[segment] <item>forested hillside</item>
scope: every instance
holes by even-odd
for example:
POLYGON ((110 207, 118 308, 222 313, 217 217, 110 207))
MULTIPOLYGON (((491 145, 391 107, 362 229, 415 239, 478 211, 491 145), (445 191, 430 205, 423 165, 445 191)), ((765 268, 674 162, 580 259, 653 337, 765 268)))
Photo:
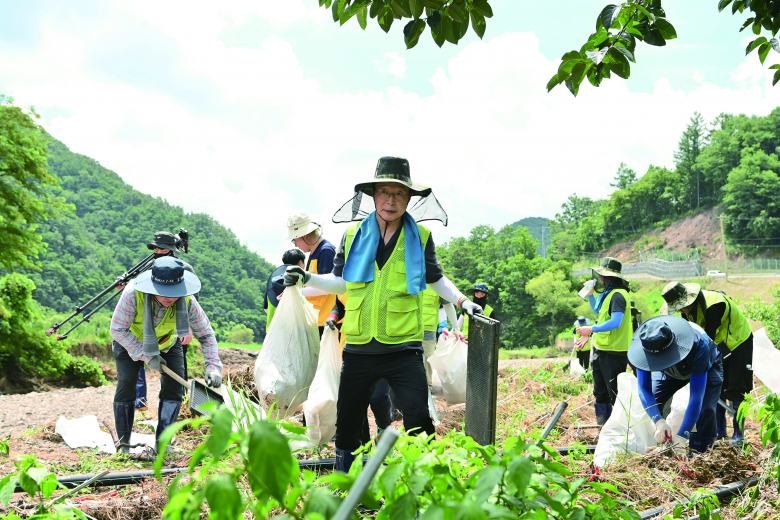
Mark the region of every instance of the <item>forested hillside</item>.
POLYGON ((623 163, 612 185, 615 189, 608 199, 597 200, 572 194, 550 224, 551 244, 548 250, 553 258, 575 260, 583 255, 602 252, 612 244, 645 230, 669 223, 683 216, 717 205, 724 218, 727 250, 749 254, 780 247, 780 206, 777 195, 780 191, 780 160, 777 156, 780 145, 780 109, 776 109, 766 117, 721 114, 707 126, 700 114, 695 114, 680 140, 675 156, 675 170, 653 166, 641 177, 623 163))
POLYGON ((151 240, 155 231, 165 230, 175 232, 182 226, 190 232, 190 253, 178 255, 192 265, 204 284, 199 298, 215 326, 225 329, 231 322, 244 324, 253 330, 256 340, 265 336, 265 315, 262 309, 266 281, 273 267, 261 257, 240 244, 235 235, 208 215, 197 213, 188 213, 164 200, 140 193, 127 184, 115 173, 103 167, 95 160, 72 152, 61 142, 53 139, 49 145, 49 171, 59 177, 61 184, 53 190, 76 207, 71 216, 44 222, 39 229, 49 249, 37 259, 42 271, 27 273, 37 286, 32 295, 42 304, 61 312, 68 311, 108 285, 120 274, 149 254, 145 244, 151 240))
POLYGON ((533 238, 540 242, 539 246, 537 248, 537 254, 542 255, 542 237, 543 229, 541 228, 548 226, 549 219, 542 217, 526 217, 512 224, 512 227, 516 228, 520 226, 526 227, 533 238))

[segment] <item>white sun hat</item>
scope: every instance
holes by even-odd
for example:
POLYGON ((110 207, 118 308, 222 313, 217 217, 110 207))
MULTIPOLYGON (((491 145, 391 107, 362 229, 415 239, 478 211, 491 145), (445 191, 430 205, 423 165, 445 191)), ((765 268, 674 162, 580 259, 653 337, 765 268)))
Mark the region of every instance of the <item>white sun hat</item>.
POLYGON ((288 232, 284 239, 289 240, 306 236, 308 234, 321 228, 320 224, 313 222, 309 214, 305 213, 300 213, 292 216, 287 219, 288 232))

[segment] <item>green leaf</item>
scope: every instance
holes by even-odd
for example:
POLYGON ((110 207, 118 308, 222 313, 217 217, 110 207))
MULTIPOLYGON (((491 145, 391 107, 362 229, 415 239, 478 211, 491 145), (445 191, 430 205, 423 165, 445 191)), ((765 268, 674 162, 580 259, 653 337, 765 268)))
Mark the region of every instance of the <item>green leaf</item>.
POLYGON ((777 38, 772 38, 769 40, 770 46, 771 44, 772 49, 779 53, 780 53, 780 42, 778 42, 777 38))
POLYGON ((334 0, 332 7, 332 14, 334 22, 338 22, 343 12, 346 5, 346 0, 334 0))
POLYGON ((650 27, 650 28, 645 35, 644 42, 650 45, 657 46, 665 46, 666 44, 665 40, 661 34, 660 30, 654 25, 650 27))
POLYGON ((768 54, 771 49, 771 45, 768 43, 763 43, 758 49, 758 53, 760 60, 761 63, 763 64, 768 54))
MULTIPOLYGON (((410 7, 412 16, 416 19, 420 18, 422 15, 424 10, 424 6, 422 0, 409 0, 410 7)), ((375 3, 380 3, 379 0, 375 0, 375 3)), ((373 9, 373 4, 372 7, 373 9)))
POLYGON ((437 10, 442 8, 445 2, 442 0, 422 0, 423 5, 431 9, 437 10))
POLYGON ((357 19, 360 26, 363 30, 365 30, 367 26, 368 10, 368 8, 364 6, 357 14, 357 19))
POLYGON ((393 10, 389 6, 385 5, 383 9, 379 13, 377 19, 378 23, 384 32, 388 33, 390 29, 394 20, 393 10))
POLYGON ((8 504, 11 499, 15 489, 16 477, 9 474, 4 477, 0 483, 0 505, 7 508, 8 504))
POLYGON ((614 48, 609 51, 608 55, 614 60, 608 64, 609 69, 620 77, 626 79, 630 76, 630 64, 626 56, 614 48))
POLYGON ((500 466, 487 466, 479 471, 473 493, 477 503, 484 503, 492 494, 494 489, 502 480, 504 473, 504 468, 500 466))
POLYGON ((616 44, 613 48, 622 54, 629 60, 635 63, 635 59, 633 53, 627 49, 621 46, 617 45, 616 44))
POLYGON ((604 48, 597 51, 593 50, 586 51, 587 58, 591 60, 594 64, 599 65, 608 51, 608 48, 604 48))
POLYGON ((358 13, 362 9, 366 7, 371 0, 358 0, 353 3, 347 8, 343 11, 340 17, 340 25, 344 25, 350 18, 358 13))
POLYGON ((439 25, 437 29, 431 29, 431 34, 434 41, 437 45, 441 48, 446 40, 444 32, 444 25, 443 21, 439 25))
POLYGON ((472 10, 475 10, 480 14, 487 18, 491 18, 493 16, 493 12, 491 7, 486 0, 474 0, 471 4, 472 10))
MULTIPOLYGON (((517 495, 522 497, 531 480, 531 476, 538 471, 535 464, 527 457, 522 456, 513 458, 507 468, 507 480, 511 481, 517 489, 517 495)), ((584 67, 584 63, 580 64, 584 67)))
POLYGON ((766 43, 767 41, 766 37, 762 36, 750 42, 746 48, 746 56, 751 52, 757 47, 763 43, 766 43))
POLYGON ((28 473, 28 471, 22 471, 19 477, 19 484, 26 493, 32 497, 34 497, 36 492, 38 491, 38 487, 37 483, 28 473))
POLYGON ((262 420, 253 423, 249 432, 242 446, 242 455, 246 463, 247 475, 250 485, 255 493, 264 491, 268 493, 280 503, 283 503, 284 496, 290 484, 297 480, 298 465, 293 457, 286 438, 273 424, 267 421, 262 420))
POLYGON ((452 4, 446 8, 446 12, 453 20, 462 23, 467 17, 466 13, 456 4, 452 4))
POLYGON ((48 500, 59 485, 55 474, 51 473, 45 476, 39 484, 39 487, 44 497, 48 500))
POLYGON ((479 13, 474 11, 470 11, 471 24, 474 31, 482 40, 486 29, 486 22, 483 16, 479 13))
POLYGON ((566 60, 561 63, 558 69, 558 76, 564 79, 568 78, 570 75, 572 70, 576 64, 582 62, 578 55, 577 59, 566 60))
POLYGON ((619 16, 621 11, 621 6, 611 4, 604 7, 599 16, 599 19, 603 28, 608 30, 612 26, 619 16))
POLYGON ((408 50, 417 45, 420 36, 424 30, 426 25, 425 21, 421 19, 413 20, 406 24, 403 31, 404 33, 404 40, 408 50))
POLYGON ((563 55, 561 59, 564 61, 571 60, 580 60, 581 56, 579 52, 574 50, 568 52, 563 55))
POLYGON ((210 453, 218 459, 228 447, 231 440, 234 414, 225 406, 219 408, 210 416, 211 422, 211 431, 206 440, 206 444, 210 453))
MULTIPOLYGON (((630 5, 635 8, 642 14, 651 22, 655 22, 656 18, 654 14, 652 13, 647 9, 640 3, 635 3, 630 5)), ((641 21, 641 16, 640 19, 641 21)))
MULTIPOLYGON (((371 5, 369 11, 369 15, 372 19, 376 18, 382 9, 384 9, 385 5, 381 0, 375 0, 371 5)), ((412 0, 415 1, 420 1, 418 0, 412 0)))
POLYGON ((573 69, 570 78, 566 80, 566 85, 572 94, 576 97, 579 90, 580 85, 586 74, 588 69, 585 62, 579 62, 573 69))
POLYGON ((677 34, 674 28, 671 23, 664 19, 660 18, 656 20, 655 26, 660 30, 661 34, 665 40, 673 39, 677 38, 677 34))
POLYGON ((437 30, 441 23, 442 18, 440 13, 437 11, 433 11, 427 18, 427 23, 429 27, 433 30, 437 30))
POLYGON ((445 16, 442 20, 439 30, 443 35, 446 40, 453 44, 457 44, 459 39, 455 34, 453 28, 453 22, 451 18, 445 16))
POLYGON ((244 503, 240 494, 233 480, 227 474, 218 474, 210 477, 205 487, 205 496, 209 506, 210 510, 209 518, 217 520, 235 520, 241 517, 244 507, 244 503))
POLYGON ((720 0, 719 4, 718 5, 718 10, 721 11, 730 4, 733 0, 720 0))
POLYGON ((401 4, 401 3, 396 0, 392 0, 390 4, 394 12, 402 18, 408 18, 412 17, 411 12, 408 12, 401 4))

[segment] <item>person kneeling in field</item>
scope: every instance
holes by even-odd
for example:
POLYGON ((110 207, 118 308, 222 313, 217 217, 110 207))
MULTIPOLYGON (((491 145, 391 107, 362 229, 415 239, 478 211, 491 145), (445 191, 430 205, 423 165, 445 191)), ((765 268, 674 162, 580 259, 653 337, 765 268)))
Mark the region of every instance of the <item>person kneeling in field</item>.
MULTIPOLYGON (((380 380, 386 379, 403 414, 405 428, 412 433, 431 435, 435 430, 428 408, 428 388, 423 358, 424 321, 422 292, 429 286, 443 299, 456 303, 470 316, 482 313, 482 308, 467 299, 444 275, 435 253, 435 247, 429 230, 415 221, 414 213, 418 207, 427 209, 429 217, 446 221, 446 216, 429 188, 412 182, 407 159, 383 156, 378 162, 373 179, 356 185, 353 199, 342 207, 346 214, 342 221, 362 220, 350 225, 342 239, 332 273, 327 275, 312 274, 294 266, 287 268, 285 285, 295 285, 299 281, 330 294, 347 294, 346 309, 342 332, 346 337, 338 396, 336 431, 336 470, 348 472, 355 458, 354 451, 360 447, 364 420, 370 397, 380 380), (370 207, 365 211, 360 207, 365 197, 370 207), (413 196, 416 202, 407 213, 413 196)), ((341 209, 332 220, 339 223, 341 209)))
POLYGON ((712 447, 716 439, 716 409, 723 381, 723 366, 719 349, 700 327, 676 316, 659 316, 648 320, 641 325, 631 342, 628 353, 628 360, 637 368, 639 393, 643 405, 655 425, 655 439, 660 445, 672 441, 675 454, 685 458, 688 448, 697 452, 703 452, 712 447), (690 398, 679 432, 673 432, 661 412, 665 403, 671 399, 676 391, 690 383, 690 398))
MULTIPOLYGON (((206 365, 206 383, 212 387, 220 387, 222 364, 219 358, 217 341, 211 324, 193 294, 200 290, 201 284, 197 276, 186 270, 182 260, 171 257, 163 257, 155 260, 152 269, 141 274, 125 288, 113 314, 110 330, 113 338, 113 352, 117 367, 118 381, 113 404, 115 425, 120 444, 128 444, 134 423, 134 410, 138 373, 145 361, 150 368, 161 373, 161 385, 156 434, 158 452, 160 435, 165 428, 177 420, 185 388, 161 370, 163 365, 184 378, 184 358, 180 339, 191 332, 200 341, 206 365)), ((128 447, 122 447, 123 454, 129 452, 128 447)))

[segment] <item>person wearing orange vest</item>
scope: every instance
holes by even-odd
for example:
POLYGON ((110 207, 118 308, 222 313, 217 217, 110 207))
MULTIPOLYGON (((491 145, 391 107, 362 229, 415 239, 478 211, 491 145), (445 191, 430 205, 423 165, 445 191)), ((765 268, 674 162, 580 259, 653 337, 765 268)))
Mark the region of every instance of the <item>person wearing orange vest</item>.
MULTIPOLYGON (((322 236, 322 226, 312 220, 308 213, 299 213, 288 218, 287 222, 288 232, 285 238, 290 240, 297 247, 309 255, 306 265, 305 271, 316 274, 328 274, 333 270, 334 260, 336 253, 336 247, 322 236)), ((304 295, 318 312, 318 323, 320 336, 322 336, 325 324, 336 301, 336 295, 323 293, 315 289, 308 287, 304 291, 304 295)))
POLYGON ((416 434, 431 435, 435 430, 428 408, 429 393, 423 358, 424 325, 422 293, 429 286, 444 300, 457 303, 461 310, 471 316, 482 313, 482 308, 470 301, 445 277, 435 252, 435 246, 429 229, 418 223, 419 216, 446 224, 446 214, 433 196, 431 188, 412 182, 408 159, 382 156, 378 161, 373 179, 355 185, 354 196, 334 215, 333 222, 352 222, 342 238, 332 273, 325 275, 313 274, 293 265, 286 270, 285 285, 295 285, 300 281, 327 294, 348 294, 342 331, 346 336, 337 406, 336 437, 336 470, 348 472, 355 457, 354 451, 360 447, 365 413, 373 390, 381 379, 387 379, 403 415, 406 430, 416 434))

